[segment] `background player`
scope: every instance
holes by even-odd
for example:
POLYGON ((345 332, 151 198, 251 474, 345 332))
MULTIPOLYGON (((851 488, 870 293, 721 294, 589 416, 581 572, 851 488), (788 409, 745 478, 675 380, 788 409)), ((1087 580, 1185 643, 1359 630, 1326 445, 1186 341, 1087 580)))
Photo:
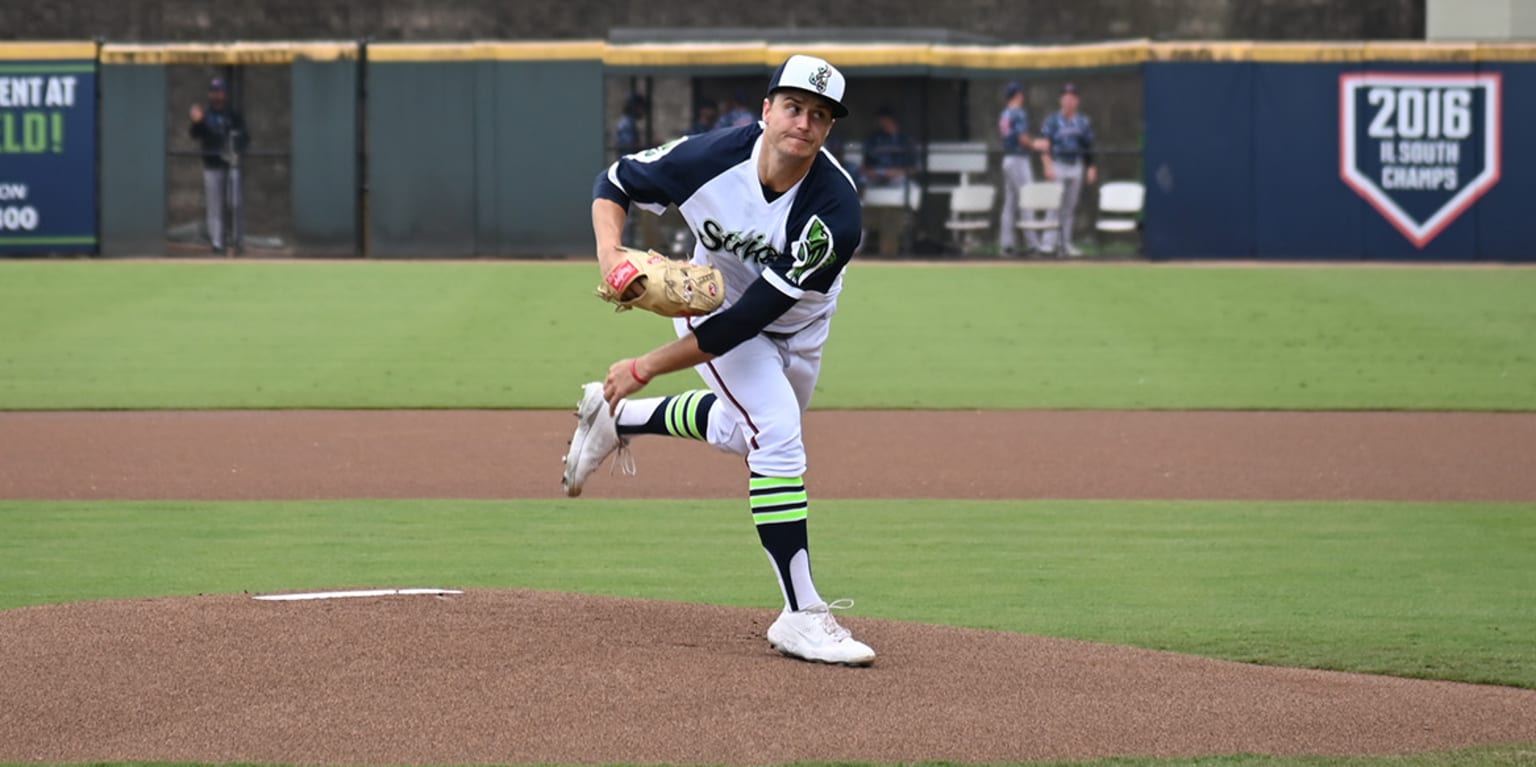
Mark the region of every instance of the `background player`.
MULTIPOLYGON (((1023 87, 1017 82, 1007 84, 1005 91, 1005 106, 999 115, 998 128, 1003 153, 1002 174, 1004 197, 999 226, 999 245, 1003 255, 1013 255, 1015 251, 1016 229, 1016 217, 1019 213, 1018 205, 1019 191, 1023 186, 1034 181, 1032 154, 1039 140, 1030 134, 1028 113, 1024 106, 1025 94, 1023 87)), ((1025 243, 1029 251, 1040 251, 1040 239, 1036 230, 1028 230, 1025 234, 1025 243)))
POLYGON ((206 228, 212 250, 222 255, 229 249, 239 252, 243 250, 243 200, 240 161, 251 140, 243 114, 230 105, 226 83, 220 78, 214 78, 209 85, 207 106, 195 104, 189 108, 190 123, 189 136, 198 141, 202 150, 206 228), (226 211, 230 227, 224 228, 226 211))
POLYGON ((1060 97, 1060 110, 1047 117, 1042 127, 1042 136, 1050 145, 1049 154, 1043 159, 1045 175, 1048 180, 1060 180, 1063 184, 1063 195, 1056 228, 1045 231, 1042 244, 1046 250, 1068 256, 1079 256, 1083 254, 1071 243, 1076 208, 1082 192, 1084 178, 1089 185, 1096 183, 1096 170, 1092 151, 1093 129, 1089 119, 1078 112, 1079 98, 1075 84, 1064 84, 1060 97))
POLYGON ((823 148, 835 120, 846 115, 844 75, 822 59, 796 54, 776 69, 761 108, 762 122, 686 138, 620 159, 597 178, 592 213, 598 260, 605 276, 620 262, 622 228, 631 202, 656 214, 675 204, 698 238, 692 261, 722 270, 727 297, 722 308, 707 317, 675 320, 678 340, 612 365, 603 384, 588 383, 578 407, 579 424, 565 459, 565 492, 577 496, 590 473, 637 434, 656 434, 699 440, 744 457, 750 470, 749 503, 759 537, 779 579, 785 607, 766 633, 771 645, 784 654, 812 661, 858 665, 871 664, 876 654, 838 624, 812 582, 807 533, 808 499, 803 478, 807 463, 801 428, 817 377, 845 266, 859 243, 862 223, 859 195, 851 177, 823 148), (694 367, 710 387, 669 397, 627 399, 655 376, 694 367))

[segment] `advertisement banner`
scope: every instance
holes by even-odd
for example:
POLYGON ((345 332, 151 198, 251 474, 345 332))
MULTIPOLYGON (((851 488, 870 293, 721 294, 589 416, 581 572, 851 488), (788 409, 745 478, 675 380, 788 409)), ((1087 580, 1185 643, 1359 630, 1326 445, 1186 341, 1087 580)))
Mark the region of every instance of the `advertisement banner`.
POLYGON ((97 247, 96 182, 96 111, 97 67, 95 59, 41 59, 7 58, 5 49, 0 46, 0 255, 59 253, 94 253, 97 247))

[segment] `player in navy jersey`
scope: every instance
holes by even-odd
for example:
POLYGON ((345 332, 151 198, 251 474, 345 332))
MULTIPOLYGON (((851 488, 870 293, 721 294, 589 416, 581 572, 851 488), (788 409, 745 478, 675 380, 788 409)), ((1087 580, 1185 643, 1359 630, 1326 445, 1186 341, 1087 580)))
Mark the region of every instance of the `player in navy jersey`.
POLYGON ((1093 130, 1089 118, 1078 111, 1079 97, 1075 84, 1064 84, 1060 98, 1060 110, 1048 116, 1042 127, 1041 134, 1050 144, 1049 152, 1044 161, 1046 179, 1062 181, 1063 195, 1059 214, 1055 214, 1058 226, 1044 233, 1042 248, 1068 256, 1081 256, 1081 252, 1071 242, 1076 209, 1085 180, 1090 186, 1096 182, 1096 170, 1093 152, 1093 130))
POLYGON ((591 211, 599 264, 605 276, 621 258, 621 231, 632 204, 658 215, 674 204, 697 237, 692 262, 716 267, 725 275, 726 301, 710 316, 675 320, 677 340, 612 365, 604 382, 586 384, 578 408, 579 424, 565 459, 565 492, 577 496, 591 473, 613 452, 625 453, 633 436, 651 434, 698 440, 746 458, 749 510, 780 585, 785 607, 766 633, 771 646, 788 656, 829 663, 868 665, 876 654, 836 622, 828 605, 812 582, 807 531, 806 453, 802 436, 802 415, 810 403, 846 266, 860 240, 862 221, 859 193, 851 177, 823 147, 836 120, 846 115, 844 75, 823 59, 796 54, 776 69, 761 108, 761 122, 684 138, 622 158, 597 177, 591 211), (710 388, 666 397, 633 398, 652 378, 694 367, 710 388))
MULTIPOLYGON (((1004 255, 1015 254, 1016 221, 1020 211, 1018 207, 1019 192, 1024 186, 1033 182, 1032 153, 1044 143, 1030 134, 1028 113, 1025 107, 1025 91, 1019 83, 1008 83, 1005 89, 1005 107, 999 114, 998 127, 1003 156, 1002 173, 1004 196, 999 225, 999 247, 1004 255)), ((1040 251, 1039 233, 1032 229, 1025 232, 1025 244, 1029 251, 1040 251)), ((1034 210, 1027 214, 1033 218, 1034 210)))

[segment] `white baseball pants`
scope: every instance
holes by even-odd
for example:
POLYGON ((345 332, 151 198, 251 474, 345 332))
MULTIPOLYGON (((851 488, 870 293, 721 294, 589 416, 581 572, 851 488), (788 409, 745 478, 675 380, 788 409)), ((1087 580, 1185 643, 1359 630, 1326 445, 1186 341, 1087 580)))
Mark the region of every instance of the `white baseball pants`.
MULTIPOLYGON (((709 418, 707 442, 723 451, 744 456, 751 471, 765 477, 802 477, 808 463, 802 435, 802 416, 809 405, 819 373, 823 348, 830 332, 830 315, 791 335, 759 334, 713 360, 695 369, 719 399, 709 418)), ((680 337, 690 332, 688 318, 673 321, 680 337)))

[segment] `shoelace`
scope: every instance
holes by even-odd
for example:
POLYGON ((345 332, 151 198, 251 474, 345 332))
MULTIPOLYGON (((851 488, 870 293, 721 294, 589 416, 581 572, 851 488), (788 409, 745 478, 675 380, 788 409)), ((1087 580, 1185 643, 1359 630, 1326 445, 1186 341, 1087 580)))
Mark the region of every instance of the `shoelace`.
POLYGON ((807 608, 806 612, 814 614, 817 618, 820 625, 827 634, 837 640, 851 638, 851 632, 839 625, 832 613, 833 610, 845 610, 854 607, 854 599, 844 598, 829 602, 820 607, 807 608))
POLYGON ((610 476, 617 470, 628 476, 635 476, 637 472, 637 466, 632 452, 629 447, 629 440, 621 439, 618 444, 614 460, 610 467, 610 476))
MULTIPOLYGON (((627 476, 635 476, 637 472, 636 462, 629 448, 630 440, 620 435, 613 463, 610 466, 610 477, 616 470, 627 476)), ((617 410, 614 414, 615 424, 616 426, 618 416, 623 413, 627 400, 621 400, 617 410)))

